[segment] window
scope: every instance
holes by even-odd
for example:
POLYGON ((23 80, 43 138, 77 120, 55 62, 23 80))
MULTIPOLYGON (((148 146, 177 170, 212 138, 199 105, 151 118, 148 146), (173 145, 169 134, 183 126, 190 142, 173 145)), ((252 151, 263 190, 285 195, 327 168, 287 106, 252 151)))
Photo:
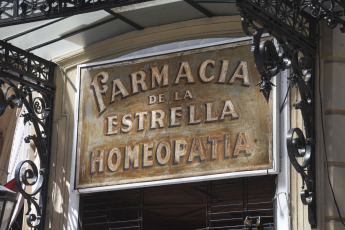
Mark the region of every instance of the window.
POLYGON ((80 216, 83 230, 106 229, 134 229, 165 230, 220 229, 274 229, 274 212, 275 176, 262 176, 256 177, 240 178, 194 183, 154 187, 98 193, 87 195, 82 195, 80 205, 80 216), (245 226, 244 223, 247 218, 247 223, 252 222, 252 228, 245 226), (257 228, 256 225, 259 220, 260 223, 257 228))

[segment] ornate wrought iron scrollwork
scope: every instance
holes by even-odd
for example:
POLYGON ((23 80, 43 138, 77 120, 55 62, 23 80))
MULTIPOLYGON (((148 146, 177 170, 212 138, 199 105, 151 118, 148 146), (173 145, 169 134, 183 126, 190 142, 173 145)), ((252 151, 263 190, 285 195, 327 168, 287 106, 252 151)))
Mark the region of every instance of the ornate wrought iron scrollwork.
POLYGON ((237 4, 241 13, 243 30, 249 35, 253 36, 252 48, 255 64, 261 76, 261 80, 258 84, 262 93, 268 102, 273 84, 270 80, 281 71, 285 69, 291 69, 290 77, 287 79, 291 87, 297 87, 300 95, 300 101, 294 103, 294 108, 300 110, 303 118, 304 132, 299 128, 293 128, 287 132, 287 145, 288 155, 292 164, 295 169, 301 176, 303 182, 303 186, 300 195, 303 204, 308 206, 308 216, 309 222, 312 227, 316 227, 316 206, 314 156, 314 112, 313 89, 313 77, 314 73, 313 60, 316 49, 316 20, 306 13, 305 8, 310 7, 311 2, 305 6, 306 1, 301 1, 279 0, 273 1, 269 0, 265 1, 257 0, 238 0, 237 4), (267 37, 263 39, 265 33, 270 35, 275 38, 279 48, 267 37), (250 31, 254 31, 253 35, 250 31))
POLYGON ((28 204, 27 221, 28 226, 37 229, 40 225, 44 208, 43 195, 41 193, 37 202, 37 196, 44 188, 48 179, 49 157, 49 140, 48 135, 50 128, 49 116, 51 112, 51 100, 49 96, 25 85, 18 84, 18 85, 3 77, 0 77, 0 115, 2 115, 8 106, 10 109, 18 108, 22 108, 24 104, 25 111, 22 115, 24 118, 24 123, 29 123, 34 126, 35 134, 26 137, 25 142, 29 144, 31 140, 35 145, 39 157, 40 163, 39 171, 34 161, 28 160, 20 162, 15 171, 15 181, 17 189, 24 197, 28 204), (26 185, 23 189, 22 185, 26 185), (33 206, 35 210, 31 210, 33 206), (27 192, 31 190, 32 188, 32 192, 27 192))
POLYGON ((53 82, 54 64, 5 43, 0 42, 0 56, 2 57, 0 63, 1 68, 0 71, 0 116, 3 115, 6 109, 22 108, 22 116, 25 124, 30 124, 34 130, 34 134, 25 137, 24 141, 27 143, 33 142, 39 157, 39 167, 32 160, 27 160, 20 162, 15 171, 15 181, 18 191, 22 194, 26 201, 28 206, 27 217, 27 225, 35 229, 42 229, 42 223, 44 220, 44 216, 47 194, 49 170, 49 161, 51 132, 52 102, 55 89, 53 82), (15 58, 19 56, 23 58, 15 58))
POLYGON ((15 174, 15 179, 16 185, 20 192, 26 200, 28 205, 28 210, 26 214, 27 216, 27 223, 29 227, 35 228, 39 226, 41 222, 42 212, 40 205, 37 202, 35 196, 41 189, 43 185, 44 179, 44 175, 39 176, 37 167, 33 161, 29 160, 24 161, 20 162, 16 169, 15 174), (27 187, 36 185, 35 190, 31 193, 27 193, 22 187, 21 182, 27 187), (27 168, 23 171, 25 163, 32 168, 27 168), (32 213, 32 204, 34 206, 36 214, 32 213))
POLYGON ((310 54, 303 55, 303 49, 279 38, 278 43, 282 50, 281 54, 276 51, 272 41, 268 40, 261 42, 259 47, 259 51, 253 50, 259 53, 255 59, 255 63, 260 71, 260 65, 265 66, 265 74, 261 74, 262 78, 260 85, 260 91, 263 91, 264 96, 268 100, 267 94, 271 89, 271 84, 270 79, 284 69, 291 68, 291 73, 288 79, 290 87, 297 87, 301 100, 293 104, 294 108, 300 110, 302 115, 304 127, 304 132, 298 128, 293 128, 287 132, 287 145, 288 155, 293 166, 297 172, 302 176, 303 186, 301 193, 301 199, 304 205, 309 205, 309 221, 312 226, 316 226, 315 209, 315 177, 313 160, 314 156, 314 118, 313 114, 314 110, 312 78, 313 70, 310 54), (303 163, 299 163, 298 158, 302 158, 303 163), (267 43, 272 47, 266 50, 267 43), (265 84, 269 84, 266 88, 265 84))

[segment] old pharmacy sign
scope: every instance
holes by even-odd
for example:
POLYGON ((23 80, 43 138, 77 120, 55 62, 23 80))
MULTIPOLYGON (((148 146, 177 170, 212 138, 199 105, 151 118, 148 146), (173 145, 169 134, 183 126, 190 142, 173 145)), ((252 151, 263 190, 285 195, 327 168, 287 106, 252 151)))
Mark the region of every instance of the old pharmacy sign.
POLYGON ((86 188, 100 186, 124 184, 228 173, 272 168, 272 105, 266 103, 255 84, 261 80, 254 66, 248 42, 234 43, 192 50, 108 63, 91 64, 80 67, 80 73, 77 148, 77 188, 86 188))

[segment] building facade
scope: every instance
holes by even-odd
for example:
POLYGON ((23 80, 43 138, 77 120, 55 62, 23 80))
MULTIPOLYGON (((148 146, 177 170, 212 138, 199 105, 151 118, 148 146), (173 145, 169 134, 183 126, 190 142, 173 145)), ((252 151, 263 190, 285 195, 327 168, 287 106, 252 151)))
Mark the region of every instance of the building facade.
MULTIPOLYGON (((295 104, 305 97, 298 84, 290 83, 294 73, 294 63, 285 64, 284 71, 277 71, 277 76, 271 79, 275 86, 270 93, 268 103, 260 91, 265 91, 263 85, 255 86, 261 80, 262 72, 254 67, 256 61, 255 53, 251 52, 252 39, 243 32, 243 22, 233 1, 199 1, 200 10, 186 1, 149 1, 111 9, 121 21, 108 21, 113 24, 97 26, 103 12, 90 13, 87 17, 94 20, 89 30, 73 37, 73 31, 60 36, 65 44, 52 43, 36 50, 37 55, 52 52, 46 57, 56 64, 54 78, 55 89, 51 128, 49 179, 46 191, 46 204, 40 229, 259 229, 345 229, 332 196, 336 198, 340 214, 344 212, 345 202, 341 195, 345 185, 341 177, 344 166, 341 143, 343 130, 342 76, 343 64, 343 35, 338 28, 332 30, 325 24, 320 23, 320 40, 311 61, 311 74, 303 73, 303 81, 312 80, 311 96, 313 133, 310 135, 305 116, 295 104), (212 160, 212 145, 226 151, 226 136, 221 125, 237 131, 233 123, 242 119, 242 114, 255 113, 239 129, 251 130, 261 119, 260 114, 272 110, 268 125, 260 126, 261 137, 271 132, 267 141, 257 148, 264 151, 270 160, 269 166, 261 167, 260 163, 242 163, 234 170, 225 171, 209 170, 212 166, 204 167, 198 175, 187 171, 180 174, 172 169, 163 178, 148 170, 174 163, 178 151, 176 141, 191 136, 185 156, 188 167, 196 162, 212 160), (308 142, 293 146, 300 154, 307 153, 311 142, 313 171, 307 171, 307 176, 315 175, 305 180, 291 163, 288 154, 290 133, 295 140, 294 144, 302 139, 296 132, 288 133, 290 129, 299 127, 303 132, 308 142), (127 83, 115 74, 109 74, 108 84, 102 83, 101 77, 97 79, 98 95, 94 81, 82 82, 112 68, 116 70, 121 67, 123 71, 129 70, 127 83), (133 154, 136 144, 140 145, 137 172, 134 158, 117 164, 118 159, 126 157, 126 146, 131 144, 133 154), (166 81, 175 83, 155 91, 154 82, 164 87, 164 65, 175 73, 166 81), (229 71, 224 75, 229 92, 215 88, 222 84, 221 73, 225 71, 224 60, 230 60, 229 71), (230 46, 240 49, 222 58, 217 65, 216 50, 226 50, 230 46), (110 172, 118 172, 119 168, 133 172, 127 181, 121 177, 111 178, 110 172), (137 112, 147 112, 147 119, 142 124, 150 127, 141 134, 139 116, 134 120, 137 112), (80 120, 92 113, 97 113, 99 127, 80 120), (192 113, 193 100, 202 96, 203 91, 209 91, 203 100, 194 103, 205 109, 192 113), (261 93, 251 97, 244 96, 246 91, 239 91, 237 96, 244 101, 233 99, 239 87, 261 93), (229 123, 212 123, 212 108, 219 111, 218 117, 229 123), (93 153, 87 148, 94 142, 106 150, 103 155, 99 149, 93 153), (190 90, 187 83, 179 88, 178 82, 193 83, 198 81, 204 84, 190 90), (166 112, 166 124, 159 123, 158 109, 166 112), (143 85, 143 76, 129 77, 141 70, 146 71, 147 83, 143 85), (170 142, 163 147, 165 155, 157 155, 157 147, 162 142, 170 142), (200 149, 203 145, 211 147, 204 160, 200 149), (225 94, 212 100, 211 88, 225 94), (211 52, 200 59, 193 57, 193 52, 207 52, 211 52), (174 98, 168 103, 158 96, 167 93, 174 98), (167 145, 171 146, 171 162, 165 163, 164 159, 168 154, 167 145), (192 136, 209 139, 198 146, 192 136), (114 158, 109 156, 113 146, 119 146, 120 155, 112 151, 114 158), (105 138, 93 142, 98 129, 105 138), (231 102, 216 106, 215 101, 226 101, 229 93, 231 102), (155 65, 158 70, 155 81, 150 81, 155 65), (146 98, 148 104, 143 107, 135 103, 146 98), (224 139, 211 139, 220 131, 224 139), (87 175, 87 182, 84 186, 80 175, 87 175), (148 146, 145 153, 144 144, 154 143, 153 147, 148 146), (175 67, 173 58, 180 57, 175 67), (140 30, 128 22, 140 25, 140 30), (109 91, 102 91, 101 87, 107 86, 109 91), (310 179, 314 190, 309 190, 310 179), (177 133, 174 126, 182 127, 177 133), (211 86, 207 81, 219 83, 211 86), (120 101, 131 100, 128 105, 120 101), (102 103, 101 98, 112 102, 102 103), (91 94, 85 98, 83 91, 91 94), (330 189, 329 182, 333 187, 334 195, 330 189), (245 60, 247 67, 240 65, 245 60), (112 112, 104 111, 108 106, 112 112), (125 115, 132 119, 122 119, 125 115), (261 106, 260 99, 266 104, 261 106), (98 33, 105 36, 97 37, 98 33)), ((254 147, 255 140, 248 137, 251 145, 246 145, 246 136, 241 139, 240 130, 231 134, 231 159, 244 159, 250 161, 246 156, 254 147), (242 148, 236 153, 236 145, 242 148)), ((12 141, 5 136, 1 157, 5 172, 10 172, 17 163, 8 159, 20 151, 9 154, 8 146, 12 141)), ((17 115, 12 112, 10 121, 3 122, 6 135, 13 136, 17 115)), ((25 149, 29 159, 38 161, 40 157, 32 144, 32 150, 25 149)), ((28 37, 19 37, 13 40, 13 45, 19 44, 28 37)), ((268 34, 259 38, 263 42, 275 39, 268 34)), ((284 49, 278 37, 275 42, 276 50, 284 49)), ((307 156, 297 158, 296 162, 302 165, 307 156)), ((54 27, 47 26, 40 33, 52 31, 54 27)), ((65 20, 74 20, 66 18, 62 20, 57 28, 63 27, 65 20)), ((236 167, 216 165, 215 169, 236 167)), ((24 221, 22 229, 31 229, 24 221)), ((34 32, 30 32, 25 36, 34 36, 34 32)), ((12 178, 2 180, 3 185, 12 178)), ((273 60, 266 67, 275 65, 273 60)))

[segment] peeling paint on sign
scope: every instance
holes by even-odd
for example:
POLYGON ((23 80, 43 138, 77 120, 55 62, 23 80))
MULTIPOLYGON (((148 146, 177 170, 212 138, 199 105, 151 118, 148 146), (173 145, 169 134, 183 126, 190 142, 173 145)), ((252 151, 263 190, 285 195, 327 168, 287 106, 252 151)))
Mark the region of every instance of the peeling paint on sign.
POLYGON ((82 67, 80 73, 80 93, 77 150, 77 188, 83 188, 180 178, 272 168, 272 105, 267 103, 255 85, 261 80, 254 65, 248 41, 229 44, 118 62, 82 67))

